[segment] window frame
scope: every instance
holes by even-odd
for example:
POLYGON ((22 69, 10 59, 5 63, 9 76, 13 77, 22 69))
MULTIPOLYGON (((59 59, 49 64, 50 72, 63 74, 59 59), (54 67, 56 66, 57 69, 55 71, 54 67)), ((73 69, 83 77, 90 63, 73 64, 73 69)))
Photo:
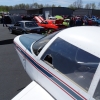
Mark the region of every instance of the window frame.
MULTIPOLYGON (((99 97, 100 97, 100 79, 98 80, 98 82, 94 92, 93 97, 95 100, 98 100, 98 99, 95 98, 95 94, 97 91, 99 86, 99 97)), ((99 100, 100 100, 100 99, 99 100)))

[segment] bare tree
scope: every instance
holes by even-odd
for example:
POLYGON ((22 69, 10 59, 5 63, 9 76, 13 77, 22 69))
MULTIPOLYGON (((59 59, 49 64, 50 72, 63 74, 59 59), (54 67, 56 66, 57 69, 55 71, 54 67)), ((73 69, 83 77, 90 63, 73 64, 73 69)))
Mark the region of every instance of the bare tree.
POLYGON ((100 9, 100 1, 98 4, 98 9, 100 9))
POLYGON ((61 7, 61 5, 58 5, 58 7, 61 7))
POLYGON ((26 4, 25 7, 27 9, 29 9, 29 4, 26 4))
POLYGON ((76 1, 72 3, 74 4, 72 4, 74 8, 79 8, 77 6, 77 2, 76 1))
POLYGON ((82 0, 77 0, 76 2, 77 8, 82 8, 83 7, 83 3, 82 0))
POLYGON ((37 6, 40 8, 43 8, 43 4, 41 4, 37 6))
POLYGON ((19 8, 22 9, 26 9, 26 5, 22 3, 23 4, 19 4, 19 8))
POLYGON ((92 9, 96 9, 96 7, 95 3, 92 3, 91 6, 92 9))
POLYGON ((16 9, 20 9, 19 5, 16 5, 12 8, 16 9))
POLYGON ((35 8, 39 8, 39 4, 38 3, 34 3, 33 6, 35 8))
POLYGON ((69 5, 69 8, 74 9, 78 8, 77 7, 77 3, 75 2, 77 1, 73 2, 73 4, 69 5))
POLYGON ((45 4, 44 7, 51 7, 51 5, 47 4, 45 4))
POLYGON ((70 5, 69 8, 73 8, 74 9, 79 8, 83 8, 83 4, 82 0, 78 0, 74 2, 72 2, 74 3, 70 5))
POLYGON ((86 4, 85 7, 87 9, 91 9, 92 8, 92 4, 90 3, 88 4, 86 4))
POLYGON ((53 4, 52 7, 56 7, 57 6, 53 4))

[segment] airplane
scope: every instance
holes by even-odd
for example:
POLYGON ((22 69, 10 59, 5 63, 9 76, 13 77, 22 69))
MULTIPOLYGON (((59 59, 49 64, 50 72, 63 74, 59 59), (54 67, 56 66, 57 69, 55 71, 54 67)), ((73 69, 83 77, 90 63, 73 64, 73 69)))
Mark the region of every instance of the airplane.
POLYGON ((50 34, 46 36, 39 34, 26 34, 20 35, 14 38, 14 45, 17 52, 24 68, 26 72, 32 80, 32 82, 27 86, 11 100, 100 100, 100 46, 100 27, 98 26, 80 26, 78 27, 73 27, 69 28, 59 31, 57 31, 52 34, 50 34))

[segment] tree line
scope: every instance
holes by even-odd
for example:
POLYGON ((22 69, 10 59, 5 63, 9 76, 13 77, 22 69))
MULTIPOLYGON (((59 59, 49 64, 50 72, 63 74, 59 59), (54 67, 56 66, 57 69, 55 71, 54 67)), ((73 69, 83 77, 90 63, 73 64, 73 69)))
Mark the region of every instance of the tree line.
MULTIPOLYGON (((12 6, 2 6, 1 4, 0 9, 0 11, 8 12, 9 10, 16 9, 31 9, 35 8, 35 9, 39 8, 48 7, 61 7, 61 5, 57 6, 53 4, 54 5, 44 4, 46 5, 35 3, 31 4, 27 4, 21 3, 23 4, 19 4, 12 6)), ((100 1, 97 6, 94 1, 94 3, 88 3, 85 5, 83 5, 83 1, 81 0, 76 0, 76 1, 69 5, 68 8, 75 9, 73 10, 81 8, 90 9, 100 9, 100 1)))
POLYGON ((2 6, 1 4, 0 9, 0 11, 8 11, 14 9, 31 9, 35 8, 36 9, 46 7, 62 7, 60 6, 61 5, 57 6, 53 4, 52 5, 46 4, 45 5, 36 3, 31 4, 27 4, 21 3, 23 4, 19 4, 12 6, 2 6))
POLYGON ((83 1, 81 0, 77 0, 74 2, 70 5, 69 4, 69 8, 76 9, 82 8, 89 9, 100 9, 100 1, 97 6, 94 1, 94 3, 87 3, 87 4, 83 6, 83 1))

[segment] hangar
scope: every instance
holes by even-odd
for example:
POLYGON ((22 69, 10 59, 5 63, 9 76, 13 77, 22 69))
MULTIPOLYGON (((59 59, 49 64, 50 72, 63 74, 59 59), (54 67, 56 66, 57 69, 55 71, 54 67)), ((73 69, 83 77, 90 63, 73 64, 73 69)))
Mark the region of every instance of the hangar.
POLYGON ((32 9, 14 9, 9 11, 10 14, 14 14, 27 15, 25 14, 29 15, 36 14, 41 15, 42 14, 44 18, 46 18, 47 20, 48 16, 52 15, 50 16, 61 15, 72 15, 73 14, 73 10, 66 7, 43 7, 45 8, 35 9, 36 8, 32 9))
POLYGON ((26 15, 27 14, 27 10, 25 9, 11 9, 13 10, 9 10, 9 14, 14 15, 14 14, 19 15, 26 15))
POLYGON ((73 14, 73 15, 77 15, 84 16, 85 15, 90 16, 94 15, 95 16, 100 16, 100 10, 88 9, 78 9, 74 11, 73 14))
POLYGON ((62 15, 72 15, 73 14, 73 10, 65 7, 44 7, 46 8, 36 9, 29 9, 27 10, 27 14, 42 14, 44 18, 46 18, 47 20, 48 16, 62 15))

